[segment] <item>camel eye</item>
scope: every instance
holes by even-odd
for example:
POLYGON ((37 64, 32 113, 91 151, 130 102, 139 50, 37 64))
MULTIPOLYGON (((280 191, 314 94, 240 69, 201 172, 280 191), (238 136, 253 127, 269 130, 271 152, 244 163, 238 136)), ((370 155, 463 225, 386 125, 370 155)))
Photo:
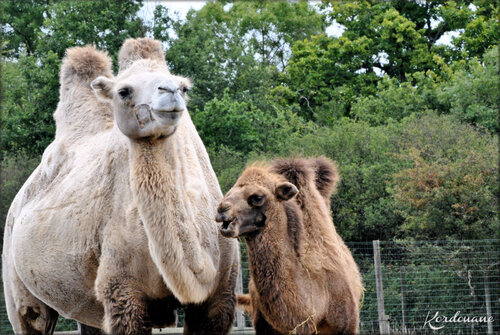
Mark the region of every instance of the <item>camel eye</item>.
POLYGON ((185 85, 182 89, 183 94, 184 93, 187 93, 189 90, 190 89, 186 86, 185 85))
POLYGON ((131 89, 126 87, 127 88, 123 88, 119 90, 118 91, 119 96, 123 99, 124 99, 130 96, 131 92, 131 89))
POLYGON ((249 205, 255 207, 262 206, 264 202, 265 198, 263 195, 254 194, 249 197, 248 200, 249 205))

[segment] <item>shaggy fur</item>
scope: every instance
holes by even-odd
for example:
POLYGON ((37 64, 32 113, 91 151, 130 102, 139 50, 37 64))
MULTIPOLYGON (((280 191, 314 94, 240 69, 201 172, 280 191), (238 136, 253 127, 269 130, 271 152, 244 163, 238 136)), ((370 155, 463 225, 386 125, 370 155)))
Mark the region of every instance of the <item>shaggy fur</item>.
POLYGON ((61 84, 70 85, 73 80, 80 80, 85 82, 88 84, 98 76, 103 75, 110 78, 112 77, 111 68, 111 61, 107 53, 102 51, 97 50, 94 46, 86 46, 84 47, 77 47, 71 48, 66 51, 66 55, 61 66, 60 77, 61 84))
MULTIPOLYGON (((116 102, 98 100, 90 85, 97 80, 105 84, 127 85, 132 89, 137 89, 135 78, 141 78, 141 97, 132 96, 128 106, 143 103, 135 98, 147 99, 151 80, 173 81, 182 87, 187 80, 169 74, 157 40, 127 40, 119 54, 123 70, 116 78, 111 75, 110 62, 106 54, 89 47, 69 49, 62 65, 60 101, 54 116, 56 121, 56 138, 45 151, 41 162, 14 199, 8 214, 5 229, 2 258, 4 287, 8 316, 16 334, 50 334, 55 323, 52 310, 80 322, 88 332, 98 327, 114 334, 151 334, 151 327, 163 327, 172 323, 175 317, 175 309, 182 305, 186 306, 186 326, 191 334, 227 333, 231 327, 235 303, 234 289, 236 282, 239 258, 237 241, 226 239, 219 235, 214 220, 216 206, 222 195, 206 151, 186 110, 173 130, 159 136, 154 132, 163 132, 162 125, 151 128, 152 136, 145 138, 128 138, 120 130, 116 116, 123 112, 116 102)), ((108 91, 116 99, 120 85, 108 91)))
POLYGON ((54 118, 56 122, 56 138, 66 138, 65 144, 78 140, 87 135, 95 135, 113 126, 113 112, 110 105, 97 100, 90 86, 90 82, 99 76, 103 76, 107 78, 113 77, 111 70, 111 60, 106 52, 99 51, 94 46, 87 46, 83 47, 77 47, 68 49, 65 57, 62 62, 60 74, 60 100, 57 108, 54 114, 54 118))
POLYGON ((331 195, 335 193, 338 185, 341 179, 336 164, 330 160, 323 156, 310 160, 311 167, 315 172, 315 183, 316 187, 321 195, 325 199, 328 209, 330 206, 330 199, 331 195))
MULTIPOLYGON (((292 160, 278 159, 272 163, 272 168, 273 172, 283 175, 286 179, 295 185, 300 189, 306 186, 309 180, 313 179, 316 187, 320 194, 325 200, 327 207, 330 208, 330 197, 336 192, 337 186, 341 179, 336 164, 332 161, 325 157, 322 156, 309 159, 290 159, 292 160)), ((302 197, 299 193, 297 197, 299 202, 302 204, 302 197)))
POLYGON ((160 64, 165 63, 165 59, 164 55, 160 41, 154 40, 147 38, 139 38, 137 39, 127 39, 124 44, 120 50, 119 55, 119 71, 121 72, 125 70, 137 60, 144 59, 151 59, 155 61, 160 64))
POLYGON ((249 214, 259 210, 267 218, 264 225, 255 231, 244 235, 248 247, 251 278, 249 289, 250 295, 237 296, 238 304, 252 315, 256 334, 287 334, 293 332, 297 334, 352 334, 357 333, 359 318, 359 305, 363 290, 360 274, 351 254, 335 230, 325 201, 335 189, 335 184, 339 179, 333 162, 322 157, 310 159, 276 160, 268 166, 252 166, 246 169, 233 187, 225 196, 219 207, 218 218, 230 226, 239 223, 248 225, 247 220, 249 214), (275 195, 286 179, 298 188, 298 194, 289 200, 280 200, 275 195), (256 194, 264 196, 266 200, 256 206, 252 206, 256 194))

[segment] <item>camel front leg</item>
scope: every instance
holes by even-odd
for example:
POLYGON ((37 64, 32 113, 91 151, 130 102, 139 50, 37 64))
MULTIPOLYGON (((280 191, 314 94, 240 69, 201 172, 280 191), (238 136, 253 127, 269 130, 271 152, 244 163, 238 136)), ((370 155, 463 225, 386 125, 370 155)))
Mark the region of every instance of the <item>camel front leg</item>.
POLYGON ((139 285, 131 280, 120 278, 108 282, 98 287, 98 298, 103 302, 105 314, 103 326, 106 332, 115 335, 150 335, 152 331, 152 324, 148 321, 147 308, 147 299, 143 291, 139 289, 139 285))
POLYGON ((260 311, 261 310, 256 310, 254 316, 253 321, 255 332, 256 335, 281 335, 281 333, 277 331, 269 324, 260 311))
POLYGON ((206 302, 201 304, 191 304, 185 307, 184 335, 210 335, 214 334, 223 335, 228 334, 231 330, 234 319, 235 303, 235 298, 233 294, 233 297, 218 297, 217 301, 206 302))

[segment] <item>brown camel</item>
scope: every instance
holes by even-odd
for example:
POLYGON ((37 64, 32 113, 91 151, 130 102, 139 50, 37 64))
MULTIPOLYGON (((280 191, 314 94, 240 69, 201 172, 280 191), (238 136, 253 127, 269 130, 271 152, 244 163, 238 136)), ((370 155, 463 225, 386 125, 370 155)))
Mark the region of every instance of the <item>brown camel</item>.
POLYGON ((221 233, 227 237, 244 237, 248 247, 251 278, 249 288, 251 296, 240 296, 238 301, 251 311, 256 334, 355 334, 358 329, 360 300, 363 292, 363 288, 358 268, 350 252, 334 228, 329 210, 329 199, 339 179, 335 163, 323 157, 312 159, 278 160, 269 165, 254 165, 247 168, 221 202, 218 208, 217 221, 222 222, 221 233))
POLYGON ((54 115, 56 123, 56 139, 45 151, 41 163, 18 193, 9 211, 5 228, 2 271, 8 316, 16 334, 52 334, 59 315, 79 321, 82 334, 100 333, 100 328, 111 334, 150 335, 152 328, 172 325, 176 319, 175 310, 182 305, 185 309, 184 334, 225 334, 230 330, 234 316, 235 288, 239 258, 237 241, 223 238, 213 217, 222 195, 207 153, 186 108, 188 79, 172 75, 167 68, 160 42, 145 38, 127 40, 119 53, 120 70, 117 76, 113 77, 109 56, 91 47, 69 49, 61 67, 60 102, 54 115))

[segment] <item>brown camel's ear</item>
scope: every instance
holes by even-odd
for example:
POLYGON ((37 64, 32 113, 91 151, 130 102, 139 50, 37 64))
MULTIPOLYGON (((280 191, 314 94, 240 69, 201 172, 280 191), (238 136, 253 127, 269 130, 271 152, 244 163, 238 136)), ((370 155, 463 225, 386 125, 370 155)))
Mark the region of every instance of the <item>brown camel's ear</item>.
POLYGON ((275 193, 276 197, 280 200, 284 200, 285 201, 290 199, 294 196, 299 192, 296 186, 291 183, 287 182, 283 182, 276 187, 275 193))
POLYGON ((94 91, 97 96, 105 100, 112 100, 113 96, 112 94, 112 90, 114 86, 114 82, 113 80, 103 76, 99 76, 91 82, 90 86, 94 91))

